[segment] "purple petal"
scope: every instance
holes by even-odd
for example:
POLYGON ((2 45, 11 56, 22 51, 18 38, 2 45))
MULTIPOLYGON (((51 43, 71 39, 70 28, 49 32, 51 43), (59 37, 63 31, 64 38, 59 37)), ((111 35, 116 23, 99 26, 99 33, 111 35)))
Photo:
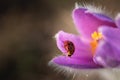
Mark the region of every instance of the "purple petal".
POLYGON ((91 35, 93 32, 98 30, 98 26, 99 27, 102 25, 106 25, 116 27, 116 26, 113 20, 110 18, 102 14, 98 13, 91 12, 88 10, 84 8, 78 8, 73 11, 73 16, 72 14, 74 22, 77 27, 78 30, 82 36, 88 39, 91 39, 91 35))
POLYGON ((110 44, 113 52, 111 53, 114 53, 114 56, 116 60, 120 61, 120 38, 119 33, 120 35, 120 29, 119 28, 115 28, 103 26, 104 27, 102 27, 98 30, 103 34, 103 38, 106 42, 110 44))
POLYGON ((114 47, 119 49, 120 51, 120 35, 119 37, 120 33, 120 29, 119 28, 115 28, 103 26, 104 27, 100 27, 99 30, 102 34, 105 41, 106 41, 114 47))
POLYGON ((116 57, 118 53, 114 52, 114 48, 108 43, 103 41, 101 41, 98 46, 98 47, 96 51, 96 53, 94 57, 94 61, 100 65, 104 66, 105 67, 118 67, 120 64, 120 60, 117 60, 116 57))
POLYGON ((64 42, 66 41, 70 41, 74 44, 75 48, 75 50, 72 56, 72 57, 76 57, 77 55, 77 57, 86 56, 92 57, 92 54, 90 50, 90 45, 84 42, 80 39, 80 36, 75 35, 68 33, 62 32, 64 31, 59 31, 56 35, 56 40, 58 48, 65 54, 67 54, 67 52, 64 47, 64 42), (84 54, 84 52, 85 52, 85 53, 84 54), (87 54, 86 55, 86 53, 87 53, 87 54))
POLYGON ((73 58, 65 56, 58 56, 60 57, 56 57, 51 61, 54 63, 58 65, 63 66, 75 68, 98 68, 102 67, 98 65, 93 62, 92 58, 85 58, 83 57, 79 58, 81 57, 77 58, 73 58))

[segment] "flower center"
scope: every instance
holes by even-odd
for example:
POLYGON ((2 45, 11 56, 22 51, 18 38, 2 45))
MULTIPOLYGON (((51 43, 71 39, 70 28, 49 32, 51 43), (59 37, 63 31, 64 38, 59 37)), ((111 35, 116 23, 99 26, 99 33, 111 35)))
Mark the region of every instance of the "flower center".
POLYGON ((67 52, 67 56, 71 57, 73 54, 75 50, 75 48, 74 44, 70 41, 65 41, 64 43, 64 47, 67 52))
POLYGON ((93 56, 95 53, 96 47, 97 49, 98 42, 101 38, 102 40, 102 33, 98 32, 96 32, 96 31, 92 33, 91 36, 93 40, 90 42, 92 53, 93 56))

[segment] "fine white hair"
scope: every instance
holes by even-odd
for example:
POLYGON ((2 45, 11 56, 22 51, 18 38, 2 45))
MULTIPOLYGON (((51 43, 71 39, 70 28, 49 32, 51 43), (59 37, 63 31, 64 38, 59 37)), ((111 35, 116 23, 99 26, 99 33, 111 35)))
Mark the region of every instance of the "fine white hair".
POLYGON ((88 9, 88 11, 92 13, 92 12, 96 13, 100 13, 105 14, 105 10, 106 12, 105 7, 101 6, 96 7, 95 4, 90 4, 84 3, 80 4, 76 2, 75 4, 75 8, 84 8, 88 9))

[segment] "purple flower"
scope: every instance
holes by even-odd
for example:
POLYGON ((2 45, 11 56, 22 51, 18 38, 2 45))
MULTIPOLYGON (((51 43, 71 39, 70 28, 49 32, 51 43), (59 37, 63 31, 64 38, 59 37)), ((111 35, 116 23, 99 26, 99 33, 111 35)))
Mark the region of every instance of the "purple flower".
POLYGON ((80 34, 81 35, 76 35, 69 33, 67 33, 63 31, 59 31, 55 36, 57 45, 60 50, 63 54, 52 59, 50 62, 51 64, 51 62, 57 65, 62 66, 74 68, 80 69, 83 68, 88 69, 92 68, 96 68, 115 67, 119 67, 120 63, 120 28, 119 30, 120 24, 120 15, 117 16, 115 20, 112 19, 103 14, 87 8, 82 7, 80 8, 75 8, 73 11, 72 16, 77 29, 80 34))

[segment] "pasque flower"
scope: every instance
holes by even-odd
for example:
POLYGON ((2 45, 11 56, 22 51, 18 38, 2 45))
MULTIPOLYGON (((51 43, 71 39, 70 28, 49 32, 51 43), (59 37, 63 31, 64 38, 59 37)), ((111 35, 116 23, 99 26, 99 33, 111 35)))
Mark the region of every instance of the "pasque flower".
POLYGON ((120 28, 120 15, 117 16, 114 21, 112 18, 111 18, 103 14, 93 10, 83 7, 78 7, 74 9, 72 14, 73 20, 77 29, 79 33, 79 35, 71 34, 72 33, 67 33, 61 30, 55 36, 57 45, 60 50, 63 54, 54 58, 49 62, 51 62, 57 65, 62 66, 74 68, 80 69, 82 68, 86 69, 97 68, 108 68, 119 67, 120 63, 120 28))

